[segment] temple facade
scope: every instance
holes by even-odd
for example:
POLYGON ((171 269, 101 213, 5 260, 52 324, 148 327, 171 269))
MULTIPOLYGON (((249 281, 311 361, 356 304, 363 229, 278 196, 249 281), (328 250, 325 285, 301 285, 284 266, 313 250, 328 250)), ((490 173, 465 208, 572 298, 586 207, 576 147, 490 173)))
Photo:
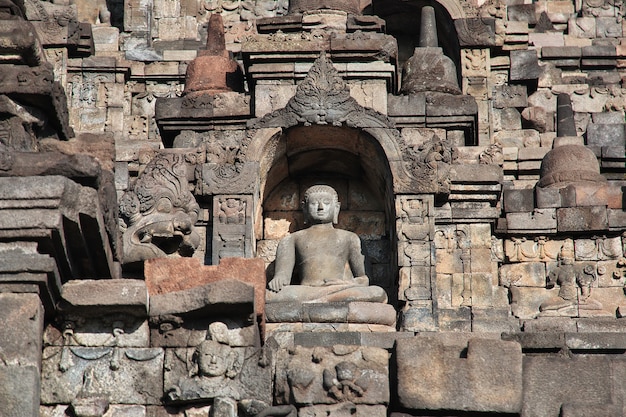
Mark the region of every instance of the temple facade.
POLYGON ((0 417, 458 417, 487 416, 551 417, 626 416, 626 2, 612 0, 39 0, 0 0, 0 417))

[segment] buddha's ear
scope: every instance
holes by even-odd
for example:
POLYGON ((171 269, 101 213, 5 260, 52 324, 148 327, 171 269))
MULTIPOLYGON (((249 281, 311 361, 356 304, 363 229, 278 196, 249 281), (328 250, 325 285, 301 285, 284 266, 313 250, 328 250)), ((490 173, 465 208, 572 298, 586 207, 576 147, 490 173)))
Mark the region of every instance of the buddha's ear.
POLYGON ((335 203, 335 207, 333 219, 333 224, 338 224, 338 217, 341 203, 338 201, 336 202, 335 203))
POLYGON ((303 200, 301 201, 300 202, 300 208, 303 214, 303 222, 305 225, 308 224, 308 219, 309 215, 307 206, 305 201, 303 200))

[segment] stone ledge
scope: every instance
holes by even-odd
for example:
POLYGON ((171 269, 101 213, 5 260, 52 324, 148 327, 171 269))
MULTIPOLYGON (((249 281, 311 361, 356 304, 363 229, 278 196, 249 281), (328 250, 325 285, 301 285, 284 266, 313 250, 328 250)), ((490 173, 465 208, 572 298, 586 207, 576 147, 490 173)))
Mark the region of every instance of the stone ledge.
POLYGON ((309 323, 352 323, 375 324, 395 326, 396 318, 396 311, 392 305, 379 303, 359 302, 313 303, 283 302, 285 303, 270 303, 266 305, 266 311, 267 321, 273 323, 294 323, 298 322, 309 323))
POLYGON ((125 312, 140 316, 145 316, 147 312, 148 298, 146 286, 143 281, 128 279, 114 279, 110 280, 80 280, 70 281, 62 286, 62 309, 66 311, 87 309, 89 315, 99 315, 106 312, 125 312))

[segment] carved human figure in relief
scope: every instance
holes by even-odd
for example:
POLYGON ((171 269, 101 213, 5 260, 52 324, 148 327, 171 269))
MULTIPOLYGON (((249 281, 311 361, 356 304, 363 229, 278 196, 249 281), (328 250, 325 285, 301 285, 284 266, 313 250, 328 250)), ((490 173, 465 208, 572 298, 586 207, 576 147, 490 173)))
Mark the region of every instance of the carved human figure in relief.
POLYGON ((174 385, 167 389, 167 400, 172 401, 181 401, 202 398, 210 398, 221 397, 238 398, 239 389, 236 380, 243 366, 243 357, 237 350, 230 345, 229 335, 227 325, 221 322, 214 322, 209 327, 209 339, 203 341, 196 347, 193 357, 193 361, 197 368, 192 370, 189 375, 182 378, 174 385))
POLYGON ((209 332, 211 339, 203 341, 196 350, 196 361, 198 365, 198 375, 201 377, 207 377, 211 378, 224 376, 231 379, 235 378, 240 370, 240 362, 237 354, 231 347, 229 343, 228 330, 227 326, 221 322, 214 322, 209 327, 209 332))
POLYGON ((334 228, 333 224, 337 224, 340 207, 337 193, 332 187, 324 185, 315 185, 306 190, 302 204, 305 220, 311 227, 294 233, 282 239, 277 249, 274 278, 268 283, 269 290, 266 296, 268 302, 294 301, 309 302, 358 301, 386 302, 388 297, 382 288, 369 285, 369 279, 365 273, 364 260, 359 237, 353 232, 334 228), (300 282, 291 283, 295 272, 300 282), (349 273, 345 268, 349 266, 349 273))
POLYGON ((543 302, 540 306, 541 315, 549 315, 568 316, 577 315, 578 311, 571 312, 572 308, 579 310, 602 310, 603 306, 599 301, 590 299, 591 291, 591 284, 595 279, 594 268, 589 265, 583 268, 574 266, 574 259, 573 244, 568 241, 563 247, 559 255, 560 262, 558 267, 549 274, 547 285, 548 288, 552 288, 557 284, 560 286, 558 296, 549 299, 543 302))

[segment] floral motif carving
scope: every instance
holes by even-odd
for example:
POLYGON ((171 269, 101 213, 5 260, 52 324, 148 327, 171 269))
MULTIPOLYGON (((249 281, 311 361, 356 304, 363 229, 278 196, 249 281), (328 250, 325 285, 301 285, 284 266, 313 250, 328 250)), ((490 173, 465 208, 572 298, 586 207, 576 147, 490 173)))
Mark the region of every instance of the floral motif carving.
POLYGON ((306 77, 298 87, 295 96, 290 99, 286 107, 269 114, 260 119, 251 121, 249 127, 255 128, 272 127, 289 127, 301 124, 308 126, 315 124, 320 125, 330 124, 336 126, 346 125, 352 127, 393 127, 391 121, 383 115, 359 105, 351 95, 348 86, 338 73, 324 51, 322 51, 321 55, 314 63, 306 77))
POLYGON ((452 148, 447 139, 440 139, 436 134, 433 138, 418 146, 411 146, 403 142, 399 143, 403 149, 406 165, 412 175, 420 184, 425 189, 434 189, 440 192, 448 192, 450 185, 449 173, 453 155, 452 148))

